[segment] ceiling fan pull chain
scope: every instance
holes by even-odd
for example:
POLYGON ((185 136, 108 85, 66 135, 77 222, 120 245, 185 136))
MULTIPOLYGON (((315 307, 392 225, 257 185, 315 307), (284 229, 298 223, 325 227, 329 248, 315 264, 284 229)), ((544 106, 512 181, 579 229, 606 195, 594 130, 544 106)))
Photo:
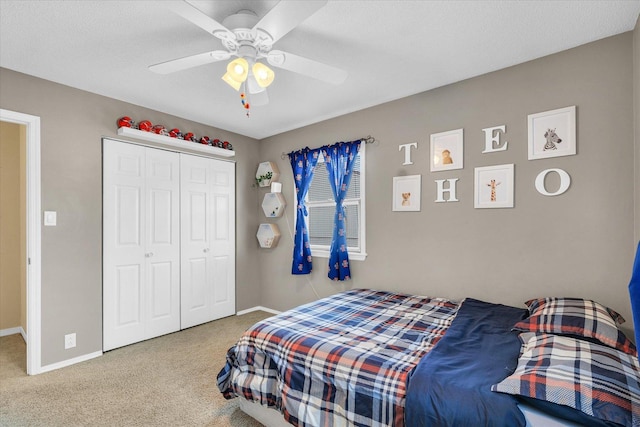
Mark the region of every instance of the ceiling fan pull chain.
POLYGON ((250 118, 250 105, 249 101, 248 92, 246 89, 246 79, 242 84, 242 90, 240 94, 241 102, 246 111, 246 114, 247 118, 250 118))

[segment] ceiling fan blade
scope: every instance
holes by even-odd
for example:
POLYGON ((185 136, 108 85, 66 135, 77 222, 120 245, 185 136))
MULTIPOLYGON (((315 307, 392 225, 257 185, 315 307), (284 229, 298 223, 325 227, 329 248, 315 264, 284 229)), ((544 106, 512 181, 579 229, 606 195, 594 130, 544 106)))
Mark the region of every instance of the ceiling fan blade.
POLYGON ((170 10, 215 36, 221 39, 231 39, 235 40, 235 35, 228 29, 220 23, 205 14, 194 6, 184 1, 172 1, 167 3, 167 6, 170 10))
POLYGON ((312 15, 326 4, 327 0, 320 1, 281 1, 266 14, 254 27, 255 30, 260 30, 267 33, 271 39, 271 45, 293 29, 306 19, 312 15))
POLYGON ((271 50, 267 56, 267 61, 273 66, 305 75, 323 81, 334 84, 340 84, 344 82, 348 75, 346 71, 335 67, 286 52, 278 50, 271 50))
POLYGON ((155 64, 148 67, 151 71, 161 74, 167 74, 207 64, 222 60, 228 59, 231 55, 228 51, 217 50, 215 51, 207 52, 177 59, 155 64))

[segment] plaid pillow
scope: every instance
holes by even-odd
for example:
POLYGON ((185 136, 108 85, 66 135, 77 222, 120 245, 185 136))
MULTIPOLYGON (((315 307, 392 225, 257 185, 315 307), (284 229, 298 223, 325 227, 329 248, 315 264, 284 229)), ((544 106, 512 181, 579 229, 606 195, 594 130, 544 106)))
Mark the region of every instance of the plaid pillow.
POLYGON ((640 426, 640 365, 638 358, 608 347, 589 342, 568 337, 545 334, 523 333, 519 336, 523 344, 517 366, 514 373, 499 383, 492 386, 492 391, 533 398, 571 407, 596 418, 626 426, 640 426))
POLYGON ((615 324, 622 324, 625 320, 620 314, 594 301, 577 298, 560 298, 550 297, 530 300, 525 303, 529 308, 530 316, 514 325, 513 329, 526 332, 541 332, 564 335, 593 340, 632 355, 638 356, 636 347, 615 324))

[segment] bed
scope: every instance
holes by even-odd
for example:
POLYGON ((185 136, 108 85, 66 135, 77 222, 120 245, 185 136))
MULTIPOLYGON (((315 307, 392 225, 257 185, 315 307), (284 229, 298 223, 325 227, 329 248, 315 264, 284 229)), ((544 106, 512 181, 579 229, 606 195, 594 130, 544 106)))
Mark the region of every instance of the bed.
POLYGON ((217 377, 218 387, 226 399, 239 398, 241 409, 268 426, 444 426, 467 425, 508 426, 564 426, 583 425, 606 426, 640 426, 640 369, 636 347, 616 326, 624 321, 618 313, 593 301, 574 298, 542 298, 525 302, 528 308, 518 308, 467 298, 459 302, 450 300, 367 289, 357 289, 340 293, 296 308, 259 322, 250 328, 228 352, 226 364, 217 377))

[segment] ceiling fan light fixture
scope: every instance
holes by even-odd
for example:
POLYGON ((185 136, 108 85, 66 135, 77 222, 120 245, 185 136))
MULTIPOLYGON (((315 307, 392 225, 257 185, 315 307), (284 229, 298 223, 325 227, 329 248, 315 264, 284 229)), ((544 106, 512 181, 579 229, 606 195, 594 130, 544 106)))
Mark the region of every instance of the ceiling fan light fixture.
POLYGON ((231 74, 234 79, 242 83, 247 77, 249 70, 249 65, 246 59, 239 57, 229 63, 227 67, 227 72, 231 74))
POLYGON ((260 87, 265 88, 269 86, 274 80, 275 76, 274 72, 268 67, 266 65, 259 62, 257 62, 252 66, 252 71, 256 81, 260 87))
POLYGON ((266 88, 259 85, 256 78, 254 77, 252 73, 250 73, 250 74, 246 81, 246 87, 247 91, 251 94, 255 94, 260 93, 266 91, 266 88))
POLYGON ((236 81, 232 75, 228 72, 222 77, 223 82, 224 81, 237 91, 239 90, 242 83, 243 82, 237 81, 236 81))

